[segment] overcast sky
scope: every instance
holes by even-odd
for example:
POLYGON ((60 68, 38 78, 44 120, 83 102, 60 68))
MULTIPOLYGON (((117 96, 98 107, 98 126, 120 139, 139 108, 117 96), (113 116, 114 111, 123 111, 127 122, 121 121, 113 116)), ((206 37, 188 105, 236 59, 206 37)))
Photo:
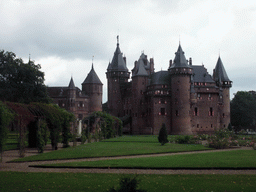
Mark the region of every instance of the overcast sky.
POLYGON ((42 66, 42 70, 45 74, 45 84, 49 86, 67 86, 72 75, 77 87, 81 88, 81 84, 91 69, 93 55, 94 68, 103 84, 103 102, 107 102, 107 82, 105 74, 108 64, 112 59, 116 46, 116 38, 119 34, 121 52, 126 56, 129 70, 133 69, 134 61, 138 59, 142 51, 150 58, 154 58, 156 71, 168 69, 169 60, 174 58, 180 41, 187 59, 191 56, 194 65, 204 65, 211 75, 220 54, 221 58, 229 78, 234 82, 231 91, 231 96, 238 91, 245 90, 256 90, 256 0, 133 0, 34 0, 0 0, 0 49, 13 52, 27 62, 30 53, 31 59, 42 66))

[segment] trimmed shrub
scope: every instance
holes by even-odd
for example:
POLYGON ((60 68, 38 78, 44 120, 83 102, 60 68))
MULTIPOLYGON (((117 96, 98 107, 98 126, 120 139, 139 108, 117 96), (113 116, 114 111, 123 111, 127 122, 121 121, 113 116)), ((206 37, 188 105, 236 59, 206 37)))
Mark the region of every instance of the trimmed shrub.
POLYGON ((168 142, 167 136, 168 138, 168 136, 165 124, 163 123, 161 128, 159 132, 158 140, 161 144, 162 145, 163 145, 168 142))
POLYGON ((119 189, 112 188, 108 191, 113 192, 146 192, 146 190, 137 189, 138 187, 138 183, 139 183, 136 177, 131 178, 127 177, 123 178, 122 178, 120 182, 120 186, 119 189))

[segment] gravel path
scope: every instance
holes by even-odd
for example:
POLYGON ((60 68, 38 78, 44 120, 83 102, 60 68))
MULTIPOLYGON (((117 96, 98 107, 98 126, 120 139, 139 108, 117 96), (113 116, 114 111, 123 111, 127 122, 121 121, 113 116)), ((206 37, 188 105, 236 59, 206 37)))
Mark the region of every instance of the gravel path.
MULTIPOLYGON (((256 170, 216 170, 212 169, 208 170, 195 170, 181 169, 177 170, 171 169, 162 170, 148 169, 108 169, 74 168, 39 168, 29 167, 29 165, 34 165, 58 163, 70 162, 83 161, 93 161, 109 159, 135 158, 144 157, 158 156, 177 155, 181 154, 202 153, 208 153, 221 150, 203 151, 191 152, 169 153, 161 154, 139 155, 133 156, 128 156, 100 158, 92 158, 78 159, 62 160, 44 161, 30 162, 10 163, 6 163, 6 162, 19 158, 18 151, 16 150, 13 150, 4 152, 3 157, 3 161, 0 165, 0 171, 7 171, 30 172, 68 172, 77 173, 81 172, 86 173, 107 173, 130 174, 256 174, 256 170)), ((26 156, 34 155, 38 154, 36 149, 26 149, 26 156)), ((220 151, 236 150, 240 149, 247 150, 252 150, 252 148, 246 147, 241 148, 226 149, 220 151)), ((45 153, 51 151, 50 145, 46 147, 45 153)))

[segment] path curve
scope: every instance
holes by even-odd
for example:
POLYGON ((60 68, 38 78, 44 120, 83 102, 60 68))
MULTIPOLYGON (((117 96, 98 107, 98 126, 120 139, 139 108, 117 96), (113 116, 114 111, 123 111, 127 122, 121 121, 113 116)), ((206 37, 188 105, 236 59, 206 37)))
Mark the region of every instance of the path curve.
MULTIPOLYGON (((160 170, 152 169, 101 169, 89 168, 41 168, 29 167, 30 165, 34 165, 49 164, 70 162, 85 161, 93 161, 111 159, 138 158, 142 157, 163 156, 184 154, 201 153, 208 153, 218 151, 226 151, 242 149, 245 150, 252 150, 252 148, 246 147, 229 149, 217 150, 198 151, 190 152, 169 153, 159 154, 140 155, 132 156, 107 157, 95 158, 74 159, 64 160, 40 161, 30 162, 8 163, 6 162, 19 158, 17 150, 13 150, 4 152, 3 157, 3 161, 0 165, 0 171, 6 171, 29 172, 50 172, 81 173, 79 172, 88 173, 105 173, 128 174, 228 174, 256 174, 256 170, 216 170, 212 169, 208 170, 199 170, 177 169, 179 170, 173 169, 160 170)), ((36 149, 27 149, 26 156, 34 155, 38 154, 36 149)), ((51 150, 47 149, 46 152, 51 150)))

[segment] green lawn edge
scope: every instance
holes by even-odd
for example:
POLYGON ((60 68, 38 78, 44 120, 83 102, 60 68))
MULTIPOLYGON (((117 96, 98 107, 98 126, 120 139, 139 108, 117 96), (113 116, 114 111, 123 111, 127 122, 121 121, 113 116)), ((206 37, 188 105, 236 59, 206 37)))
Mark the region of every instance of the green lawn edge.
POLYGON ((37 191, 39 192, 44 191, 60 191, 64 192, 69 191, 84 191, 88 192, 101 191, 108 191, 112 187, 118 188, 120 179, 126 177, 137 177, 138 181, 139 181, 138 188, 149 192, 184 191, 196 192, 201 191, 227 191, 225 192, 241 191, 245 192, 250 191, 255 191, 255 187, 256 175, 223 175, 219 174, 215 175, 198 175, 194 174, 190 175, 161 175, 143 174, 139 175, 129 174, 108 174, 86 173, 35 173, 13 172, 0 172, 0 191, 10 192, 37 191))
POLYGON ((159 143, 147 143, 125 142, 97 142, 95 143, 91 143, 63 149, 27 157, 21 158, 16 159, 8 162, 8 163, 17 162, 21 162, 44 161, 58 160, 79 159, 88 158, 111 157, 128 156, 147 155, 156 154, 171 153, 186 152, 193 151, 197 151, 212 150, 212 148, 209 148, 202 145, 196 144, 177 144, 169 143, 162 147, 159 143))
POLYGON ((256 169, 256 161, 255 163, 256 155, 256 151, 252 150, 234 150, 230 151, 222 151, 207 153, 200 153, 172 155, 162 156, 148 157, 120 159, 102 160, 94 161, 90 161, 74 162, 53 164, 35 165, 32 167, 51 168, 101 168, 106 169, 110 168, 117 169, 176 169, 230 169, 239 170, 252 169, 256 169))

